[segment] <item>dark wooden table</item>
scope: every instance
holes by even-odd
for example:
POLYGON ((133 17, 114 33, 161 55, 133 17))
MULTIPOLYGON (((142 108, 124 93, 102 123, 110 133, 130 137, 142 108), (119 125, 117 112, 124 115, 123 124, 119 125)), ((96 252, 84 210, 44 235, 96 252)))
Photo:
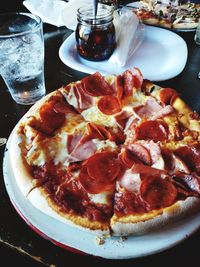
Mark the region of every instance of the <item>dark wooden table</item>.
MULTIPOLYGON (((6 264, 0 266, 11 266, 11 260, 15 259, 15 265, 22 266, 66 266, 71 262, 76 266, 89 266, 93 265, 97 266, 102 264, 112 266, 146 266, 144 265, 159 266, 163 265, 170 266, 199 266, 200 262, 199 258, 200 236, 200 231, 198 231, 180 244, 166 251, 153 255, 137 259, 118 261, 103 259, 91 256, 83 256, 75 254, 58 247, 39 236, 29 228, 26 224, 18 215, 10 202, 9 198, 4 185, 2 167, 1 166, 0 193, 0 249, 1 263, 5 258, 6 264)), ((64 40, 71 32, 64 27, 58 28, 47 25, 44 26, 45 36, 45 75, 47 92, 50 92, 69 82, 74 81, 86 76, 86 74, 78 72, 67 67, 59 60, 58 51, 60 46, 64 40)), ((157 83, 162 86, 176 88, 181 94, 183 98, 194 110, 200 111, 200 81, 197 77, 200 67, 200 47, 193 42, 194 32, 185 32, 180 34, 185 40, 188 46, 189 53, 187 63, 182 73, 175 78, 157 83)), ((12 100, 4 82, 0 79, 0 137, 8 138, 13 128, 21 117, 25 114, 29 107, 18 105, 12 100)), ((5 146, 0 146, 0 160, 2 164, 5 146)))

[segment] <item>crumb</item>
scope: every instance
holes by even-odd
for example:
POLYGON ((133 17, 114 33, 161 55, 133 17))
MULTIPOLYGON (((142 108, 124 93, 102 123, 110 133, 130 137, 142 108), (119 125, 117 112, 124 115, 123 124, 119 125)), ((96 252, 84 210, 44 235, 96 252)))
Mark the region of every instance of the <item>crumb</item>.
POLYGON ((126 236, 122 236, 119 238, 119 242, 123 242, 127 240, 128 238, 126 236))
POLYGON ((105 239, 102 235, 102 237, 96 237, 96 243, 99 245, 103 245, 105 243, 105 239))

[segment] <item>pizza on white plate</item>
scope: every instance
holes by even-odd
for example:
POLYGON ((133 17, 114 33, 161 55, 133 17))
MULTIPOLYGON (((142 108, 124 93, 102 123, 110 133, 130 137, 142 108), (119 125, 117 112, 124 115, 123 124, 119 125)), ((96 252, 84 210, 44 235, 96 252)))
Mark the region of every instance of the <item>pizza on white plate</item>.
POLYGON ((160 26, 167 28, 188 30, 196 28, 200 20, 200 4, 192 3, 188 1, 159 0, 161 1, 153 0, 140 0, 139 5, 134 11, 138 17, 141 21, 147 24, 153 25, 160 26))
POLYGON ((104 77, 98 72, 61 88, 53 92, 34 105, 18 124, 12 136, 9 151, 12 165, 17 183, 21 191, 34 206, 56 218, 88 230, 112 234, 118 236, 136 234, 142 234, 157 229, 169 222, 182 218, 200 210, 200 126, 198 114, 190 109, 181 99, 177 91, 171 88, 162 88, 143 78, 139 68, 133 68, 117 76, 113 75, 104 77))

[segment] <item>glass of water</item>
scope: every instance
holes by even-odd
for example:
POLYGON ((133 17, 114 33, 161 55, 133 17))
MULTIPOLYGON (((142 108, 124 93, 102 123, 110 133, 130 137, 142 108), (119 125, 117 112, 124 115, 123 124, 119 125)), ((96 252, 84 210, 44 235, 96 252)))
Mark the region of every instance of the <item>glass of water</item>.
POLYGON ((45 95, 44 68, 44 43, 42 23, 41 19, 39 17, 29 13, 8 13, 4 14, 0 14, 0 74, 3 78, 7 86, 12 97, 17 104, 29 105, 34 103, 45 95))

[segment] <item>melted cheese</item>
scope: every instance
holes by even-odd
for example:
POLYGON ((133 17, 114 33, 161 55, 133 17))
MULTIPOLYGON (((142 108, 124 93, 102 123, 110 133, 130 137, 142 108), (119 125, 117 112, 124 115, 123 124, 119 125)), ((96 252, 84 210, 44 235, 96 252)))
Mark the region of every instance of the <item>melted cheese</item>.
POLYGON ((28 125, 27 124, 24 128, 25 136, 25 141, 26 145, 31 145, 34 139, 38 134, 38 131, 37 130, 33 128, 28 125))
POLYGON ((78 108, 78 102, 73 90, 73 82, 71 85, 71 91, 70 89, 68 93, 66 93, 63 89, 62 93, 69 104, 76 108, 78 108))
POLYGON ((120 179, 117 184, 118 190, 122 190, 122 192, 124 188, 129 191, 134 193, 138 193, 140 190, 141 183, 140 174, 138 173, 132 173, 131 169, 128 169, 120 179))
POLYGON ((93 123, 101 124, 105 126, 110 127, 114 126, 116 123, 114 116, 110 115, 106 115, 101 112, 96 105, 82 112, 82 115, 86 121, 95 122, 93 123))
POLYGON ((57 166, 58 163, 63 163, 63 165, 68 165, 68 164, 67 160, 69 155, 67 149, 67 133, 64 133, 60 135, 60 140, 58 144, 57 143, 58 147, 56 147, 56 152, 54 156, 54 162, 57 166))
POLYGON ((109 204, 108 198, 110 194, 109 192, 102 192, 98 194, 88 194, 88 196, 91 202, 95 203, 96 204, 109 204))
POLYGON ((190 136, 185 136, 187 137, 183 137, 185 138, 179 141, 172 141, 164 143, 164 141, 161 145, 161 147, 167 148, 173 151, 174 150, 175 150, 182 146, 187 146, 188 144, 192 145, 193 144, 197 144, 198 142, 199 141, 194 141, 194 139, 190 136))
POLYGON ((83 122, 83 117, 80 115, 68 113, 66 116, 67 125, 66 123, 61 129, 60 127, 56 133, 59 133, 66 132, 71 134, 78 131, 79 132, 83 132, 87 123, 84 120, 83 122))
POLYGON ((97 149, 97 150, 101 150, 105 148, 109 148, 109 150, 115 151, 117 149, 117 145, 113 142, 108 140, 104 140, 94 139, 91 141, 96 145, 97 149))
POLYGON ((47 162, 49 162, 53 160, 56 165, 60 163, 62 163, 65 167, 68 163, 67 159, 68 159, 69 154, 68 156, 67 147, 67 133, 63 133, 51 138, 44 138, 39 140, 36 138, 33 142, 31 148, 28 152, 26 156, 26 159, 29 165, 41 166, 45 164, 47 162))
POLYGON ((46 160, 46 156, 45 153, 38 144, 34 143, 33 144, 31 148, 28 152, 26 156, 26 159, 29 165, 41 166, 45 164, 46 160))

